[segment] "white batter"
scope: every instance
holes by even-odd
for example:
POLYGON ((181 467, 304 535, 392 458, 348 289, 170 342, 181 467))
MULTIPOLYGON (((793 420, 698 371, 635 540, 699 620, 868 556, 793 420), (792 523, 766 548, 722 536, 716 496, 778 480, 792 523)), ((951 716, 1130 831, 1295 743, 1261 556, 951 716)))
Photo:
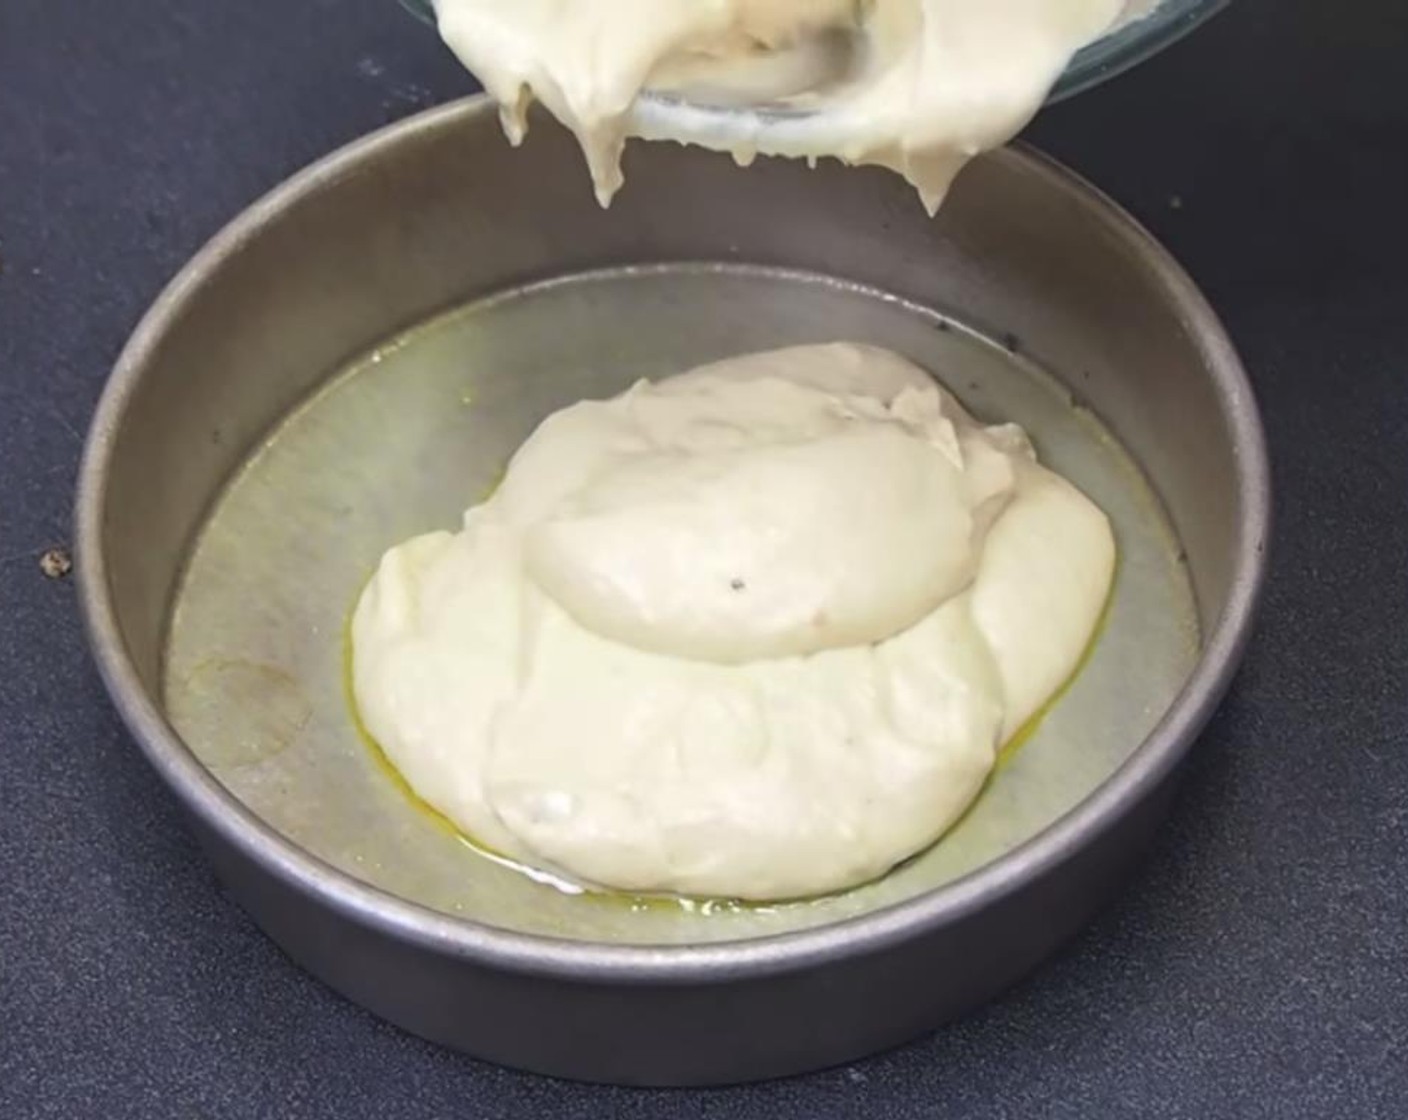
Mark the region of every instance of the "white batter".
POLYGON ((494 497, 467 512, 462 532, 427 534, 389 550, 359 603, 353 622, 354 693, 364 723, 415 791, 474 838, 510 858, 601 888, 776 900, 833 891, 873 878, 937 839, 977 794, 1000 748, 1069 678, 1091 638, 1111 584, 1115 551, 1106 517, 1075 488, 1038 464, 1020 428, 980 426, 922 370, 888 351, 836 343, 749 355, 634 388, 610 401, 581 403, 550 416, 518 451, 494 497))
MULTIPOLYGON (((525 134, 527 106, 537 98, 580 138, 603 206, 621 185, 620 160, 637 96, 644 88, 730 93, 745 101, 824 109, 807 128, 760 132, 735 144, 737 155, 836 156, 850 163, 890 166, 914 184, 931 211, 937 208, 955 175, 970 157, 1005 143, 1031 119, 1075 52, 1110 29, 1127 9, 1127 0, 434 0, 441 36, 501 105, 506 131, 515 144, 525 134)), ((649 139, 682 139, 667 123, 649 125, 649 139)))

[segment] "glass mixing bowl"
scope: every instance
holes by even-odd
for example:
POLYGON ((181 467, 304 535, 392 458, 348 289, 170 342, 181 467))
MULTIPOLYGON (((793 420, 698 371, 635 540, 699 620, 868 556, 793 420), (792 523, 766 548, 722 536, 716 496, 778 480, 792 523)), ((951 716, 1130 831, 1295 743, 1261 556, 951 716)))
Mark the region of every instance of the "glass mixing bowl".
MULTIPOLYGON (((1133 66, 1184 36, 1226 5, 1230 0, 1155 0, 1147 14, 1125 23, 1077 53, 1048 100, 1057 101, 1088 88, 1133 66)), ((403 6, 425 21, 433 24, 434 16, 430 0, 400 0, 403 6)))

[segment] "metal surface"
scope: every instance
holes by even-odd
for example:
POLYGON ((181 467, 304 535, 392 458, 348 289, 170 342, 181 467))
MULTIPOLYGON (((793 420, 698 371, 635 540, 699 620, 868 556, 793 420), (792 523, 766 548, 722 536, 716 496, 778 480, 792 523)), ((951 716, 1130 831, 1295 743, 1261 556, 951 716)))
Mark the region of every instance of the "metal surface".
MULTIPOLYGON (((469 102, 417 118, 323 161, 250 210, 196 258, 155 306, 123 354, 95 421, 84 464, 78 515, 83 599, 98 663, 128 725, 191 813, 218 868, 257 920, 299 960, 336 987, 410 1029, 498 1060, 571 1076, 635 1082, 698 1083, 765 1076, 826 1064, 896 1042, 982 999, 1018 977, 1075 929, 1125 873, 1160 813, 1174 766, 1225 687, 1243 642, 1260 580, 1267 514, 1266 464, 1254 407, 1230 346, 1188 281, 1137 228, 1087 189, 1043 162, 1008 152, 977 163, 937 222, 929 223, 893 177, 768 162, 745 174, 715 156, 664 146, 631 151, 626 193, 612 212, 597 211, 574 174, 575 147, 558 129, 541 128, 523 151, 509 156, 484 105, 469 102), (374 888, 290 842, 235 799, 173 732, 159 698, 166 640, 185 561, 224 485, 281 421, 349 360, 440 311, 510 287, 586 269, 696 260, 747 262, 764 270, 669 269, 671 277, 774 284, 868 307, 888 304, 865 288, 947 312, 1060 376, 1133 452, 1162 498, 1187 557, 1206 639, 1197 667, 1158 726, 1076 808, 996 861, 943 887, 868 913, 793 932, 715 944, 607 944, 537 936, 449 916, 374 888), (767 271, 771 267, 844 277, 850 289, 767 271)), ((341 596, 295 539, 263 560, 302 572, 310 595, 341 596)), ((302 728, 300 706, 244 677, 274 721, 302 728)), ((302 543, 339 531, 347 510, 307 525, 302 543)), ((305 420, 365 378, 357 374, 297 414, 305 420)), ((750 303, 759 323, 785 302, 761 293, 750 303)), ((654 284, 628 270, 596 288, 654 284)), ((620 313, 621 338, 640 336, 643 323, 620 313)), ((954 353, 996 353, 968 336, 954 353)), ((926 321, 893 301, 895 321, 926 321)), ((339 635, 302 635, 326 651, 339 635)), ((466 500, 452 487, 445 509, 466 500)))

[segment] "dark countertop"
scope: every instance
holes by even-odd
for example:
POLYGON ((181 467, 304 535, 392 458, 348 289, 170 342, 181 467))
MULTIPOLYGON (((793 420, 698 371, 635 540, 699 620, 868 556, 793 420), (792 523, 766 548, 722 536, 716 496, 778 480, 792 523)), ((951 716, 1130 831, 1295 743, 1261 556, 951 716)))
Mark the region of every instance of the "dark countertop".
POLYGON ((122 339, 166 279, 227 217, 302 164, 374 127, 471 87, 433 37, 385 0, 242 0, 238 3, 4 0, 0 7, 0 1118, 81 1117, 722 1117, 1405 1117, 1408 1109, 1408 361, 1408 9, 1397 0, 1243 0, 1189 41, 1128 76, 1049 112, 1031 134, 1148 222, 1204 287, 1240 345, 1265 409, 1280 495, 1273 570, 1260 628, 1235 690, 1195 753, 1175 811, 1138 879, 1062 957, 990 1008, 926 1040, 855 1066, 778 1084, 709 1092, 648 1092, 577 1087, 494 1068, 425 1044, 375 1020, 296 970, 220 891, 167 795, 119 726, 88 663, 69 582, 42 574, 39 553, 66 540, 79 437, 122 339))

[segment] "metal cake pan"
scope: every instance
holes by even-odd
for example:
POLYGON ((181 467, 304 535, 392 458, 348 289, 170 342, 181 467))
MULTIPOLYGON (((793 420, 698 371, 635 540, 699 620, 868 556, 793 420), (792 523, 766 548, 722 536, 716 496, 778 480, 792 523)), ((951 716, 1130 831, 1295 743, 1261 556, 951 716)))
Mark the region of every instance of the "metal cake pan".
POLYGON ((80 479, 76 519, 81 596, 94 656, 123 721, 182 804, 219 875, 264 930, 298 962, 348 997, 416 1033, 494 1061, 571 1078, 641 1084, 710 1084, 782 1075, 848 1060, 901 1042, 979 1004, 1019 979, 1079 929, 1131 871, 1167 806, 1180 761, 1229 684, 1248 634, 1264 570, 1270 501, 1266 454, 1255 402, 1230 342, 1193 284, 1141 228, 1090 187, 1034 153, 1011 149, 977 160, 932 222, 899 179, 879 171, 764 161, 745 172, 719 156, 669 145, 635 146, 627 157, 628 186, 610 212, 597 209, 571 137, 542 121, 519 152, 502 143, 493 107, 474 98, 397 124, 333 154, 260 200, 201 251, 160 297, 124 349, 92 423, 80 479), (1107 625, 1085 672, 953 835, 879 884, 822 903, 763 910, 576 902, 500 868, 433 831, 359 742, 339 689, 340 620, 381 548, 466 506, 533 422, 557 405, 704 358, 780 342, 841 336, 891 344, 937 370, 972 406, 1027 423, 1041 452, 1107 504, 1124 555, 1107 625))

